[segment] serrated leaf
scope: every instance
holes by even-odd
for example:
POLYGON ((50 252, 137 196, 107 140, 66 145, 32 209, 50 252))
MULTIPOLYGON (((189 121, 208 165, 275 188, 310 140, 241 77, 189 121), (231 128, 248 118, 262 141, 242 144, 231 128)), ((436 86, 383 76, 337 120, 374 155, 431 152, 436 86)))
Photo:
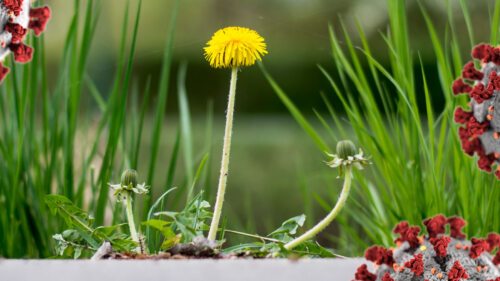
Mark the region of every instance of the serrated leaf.
POLYGON ((202 199, 202 193, 198 193, 181 212, 159 212, 154 214, 157 216, 166 216, 168 220, 171 220, 171 228, 174 233, 181 234, 181 242, 184 243, 191 242, 195 237, 202 236, 204 231, 208 230, 209 226, 208 225, 209 221, 212 217, 212 214, 209 210, 211 205, 206 201, 202 199))
POLYGON ((282 223, 281 227, 277 229, 268 235, 268 236, 273 237, 277 237, 277 239, 280 239, 276 236, 282 236, 283 234, 290 235, 290 236, 296 234, 299 227, 301 227, 305 224, 306 216, 303 214, 289 219, 282 223))
POLYGON ((111 244, 114 250, 125 252, 130 252, 137 248, 138 247, 138 243, 134 241, 129 237, 125 235, 121 235, 124 237, 122 238, 115 238, 111 240, 111 244))
POLYGON ((68 227, 75 228, 86 241, 94 248, 98 248, 100 243, 92 236, 94 232, 91 225, 93 218, 84 211, 72 203, 69 199, 64 196, 60 195, 45 195, 45 202, 53 214, 57 214, 63 218, 66 223, 68 227))
POLYGON ((68 244, 65 240, 61 234, 56 234, 51 237, 55 240, 56 244, 55 246, 56 254, 60 256, 64 256, 64 253, 68 246, 68 244))
POLYGON ((87 230, 91 230, 90 224, 92 219, 88 214, 81 209, 74 205, 69 199, 64 196, 60 195, 45 195, 45 202, 53 214, 59 214, 65 221, 68 226, 73 226, 81 228, 87 230))
POLYGON ((86 242, 81 236, 78 231, 70 229, 60 234, 56 234, 52 236, 56 243, 55 250, 57 255, 62 257, 78 259, 82 254, 85 249, 88 249, 86 242))

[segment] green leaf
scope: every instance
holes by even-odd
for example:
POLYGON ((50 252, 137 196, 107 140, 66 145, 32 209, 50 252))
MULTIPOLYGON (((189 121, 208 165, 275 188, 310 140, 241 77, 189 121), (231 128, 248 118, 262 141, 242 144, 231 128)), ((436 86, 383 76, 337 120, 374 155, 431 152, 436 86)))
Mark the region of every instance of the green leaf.
POLYGON ((142 223, 142 225, 153 228, 154 229, 158 231, 162 234, 164 239, 160 247, 162 250, 166 250, 172 247, 177 244, 181 241, 182 235, 180 234, 176 235, 172 228, 172 222, 168 221, 160 220, 156 219, 152 219, 142 223))
POLYGON ((134 241, 129 237, 125 235, 122 235, 126 237, 120 239, 116 238, 115 238, 110 241, 114 250, 122 252, 131 252, 138 247, 138 243, 134 241))
MULTIPOLYGON (((158 206, 163 205, 164 200, 167 195, 178 188, 174 187, 169 189, 160 196, 154 203, 150 208, 147 215, 147 220, 151 220, 152 217, 154 212, 158 207, 158 206)), ((156 238, 156 236, 152 236, 150 232, 150 228, 146 225, 146 232, 145 230, 146 236, 146 241, 147 241, 150 252, 156 251, 155 247, 157 247, 156 238)))
POLYGON ((78 259, 81 255, 83 250, 81 247, 77 247, 74 249, 74 253, 73 255, 74 259, 78 259))
POLYGON ((334 253, 330 250, 320 245, 315 241, 310 240, 303 243, 297 247, 292 251, 294 253, 305 254, 308 256, 312 256, 324 258, 331 258, 336 257, 334 253))
POLYGON ((151 227, 156 230, 160 232, 165 238, 169 238, 175 235, 170 226, 173 223, 165 221, 156 219, 152 219, 142 223, 142 225, 151 227))
MULTIPOLYGON (((91 227, 92 219, 88 214, 76 206, 66 197, 59 195, 47 195, 44 199, 52 212, 61 216, 65 221, 67 226, 74 229, 64 231, 62 236, 65 240, 78 245, 95 250, 99 248, 103 241, 110 241, 114 249, 120 251, 130 251, 137 247, 137 243, 131 240, 129 236, 121 232, 121 228, 127 224, 119 224, 111 226, 101 226, 94 229, 91 227)), ((58 235, 57 237, 54 237, 59 246, 55 248, 58 253, 64 252, 67 248, 72 251, 76 249, 72 243, 70 247, 65 245, 58 235)), ((81 254, 81 250, 76 250, 73 256, 77 256, 81 254)))
POLYGON ((85 212, 81 209, 74 205, 67 197, 60 195, 45 195, 45 201, 51 211, 54 215, 59 214, 65 221, 68 226, 74 226, 91 231, 92 231, 90 226, 92 218, 85 212))
POLYGON ((69 228, 76 228, 88 243, 96 248, 100 247, 98 241, 91 236, 94 231, 91 226, 92 218, 84 211, 73 204, 69 199, 64 196, 60 195, 45 195, 45 201, 49 208, 53 214, 57 214, 63 218, 69 228))
POLYGON ((72 258, 76 259, 80 258, 84 254, 90 254, 90 249, 85 241, 81 236, 79 231, 72 229, 68 229, 59 234, 56 234, 52 236, 56 243, 55 248, 56 254, 62 257, 67 258, 72 258))
POLYGON ((123 226, 127 226, 129 224, 123 223, 121 224, 120 224, 109 226, 102 226, 95 228, 94 233, 100 235, 108 237, 112 236, 113 234, 118 232, 121 231, 121 230, 123 226))
POLYGON ((170 228, 171 227, 175 234, 181 234, 181 242, 185 243, 192 241, 196 237, 203 236, 203 232, 209 229, 209 223, 213 214, 209 210, 211 205, 206 201, 202 199, 202 192, 195 196, 191 202, 180 212, 159 212, 154 214, 157 216, 166 216, 171 222, 170 228))
POLYGON ((282 223, 281 227, 275 230, 267 236, 269 236, 278 239, 283 236, 283 234, 291 236, 296 234, 299 227, 301 227, 304 225, 306 218, 307 217, 303 214, 289 219, 282 223))
POLYGON ((62 234, 56 234, 52 236, 56 243, 55 250, 56 250, 56 254, 60 256, 64 256, 64 254, 67 248, 68 248, 68 244, 63 237, 62 234))
POLYGON ((181 242, 182 236, 181 234, 177 234, 179 235, 174 235, 166 240, 165 238, 161 245, 161 250, 167 250, 171 248, 177 244, 181 242))
POLYGON ((256 242, 252 243, 249 243, 241 244, 226 248, 221 251, 224 253, 238 253, 250 251, 255 251, 261 249, 265 244, 261 242, 256 242))

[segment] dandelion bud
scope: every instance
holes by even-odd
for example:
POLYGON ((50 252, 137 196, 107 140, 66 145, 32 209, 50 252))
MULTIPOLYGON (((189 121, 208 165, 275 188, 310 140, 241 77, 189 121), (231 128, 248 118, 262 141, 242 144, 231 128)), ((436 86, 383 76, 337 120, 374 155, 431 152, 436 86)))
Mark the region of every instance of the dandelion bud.
POLYGON ((326 153, 328 157, 333 158, 325 163, 332 168, 339 168, 339 177, 343 176, 345 167, 354 167, 361 170, 365 166, 369 164, 369 160, 363 154, 363 150, 356 151, 356 146, 349 140, 343 140, 338 143, 336 149, 336 154, 332 154, 326 153))
POLYGON ((349 140, 343 140, 339 142, 338 143, 336 149, 337 154, 340 158, 344 159, 348 159, 348 157, 351 157, 357 154, 356 148, 354 144, 349 140))
POLYGON ((121 185, 123 186, 135 188, 137 186, 138 178, 138 174, 136 170, 130 169, 126 169, 128 170, 124 171, 121 177, 121 185))

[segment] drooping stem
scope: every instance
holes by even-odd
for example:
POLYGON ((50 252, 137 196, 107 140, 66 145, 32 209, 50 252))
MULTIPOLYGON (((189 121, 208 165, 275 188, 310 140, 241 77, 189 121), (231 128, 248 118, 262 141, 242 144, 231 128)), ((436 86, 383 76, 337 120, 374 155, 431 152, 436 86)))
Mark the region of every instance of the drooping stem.
MULTIPOLYGON (((126 213, 131 236, 133 241, 139 243, 140 243, 136 229, 133 215, 132 200, 131 194, 128 193, 130 192, 126 192, 126 213)), ((139 252, 140 252, 140 247, 139 247, 135 250, 139 252)))
POLYGON ((346 165, 345 172, 345 176, 343 188, 340 195, 338 200, 335 206, 329 214, 325 218, 312 228, 302 235, 296 238, 285 245, 285 249, 290 250, 310 239, 311 239, 324 229, 333 221, 340 211, 344 206, 349 195, 352 181, 352 167, 346 165))
POLYGON ((231 75, 230 87, 226 117, 225 133, 224 140, 220 173, 216 201, 214 209, 214 212, 208 236, 208 240, 215 240, 217 235, 218 227, 222 211, 223 204, 227 180, 228 172, 230 151, 232 131, 235 99, 237 76, 238 68, 234 67, 232 70, 231 75))

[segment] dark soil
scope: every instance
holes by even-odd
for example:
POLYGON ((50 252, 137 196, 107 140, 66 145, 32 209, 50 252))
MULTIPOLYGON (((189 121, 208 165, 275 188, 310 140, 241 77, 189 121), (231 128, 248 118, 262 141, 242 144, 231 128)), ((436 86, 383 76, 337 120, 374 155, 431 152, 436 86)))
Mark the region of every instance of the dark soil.
POLYGON ((177 260, 190 259, 248 259, 257 258, 249 252, 247 253, 241 253, 221 254, 215 242, 202 238, 195 238, 194 242, 183 244, 178 244, 166 251, 155 255, 133 253, 122 253, 113 251, 110 244, 103 244, 96 259, 108 259, 131 260, 150 260, 173 259, 177 260))
POLYGON ((152 255, 132 253, 112 253, 103 257, 102 259, 132 260, 159 260, 168 259, 175 260, 198 259, 253 259, 254 257, 250 255, 240 254, 216 254, 211 256, 207 256, 179 254, 173 254, 169 252, 159 253, 161 254, 152 255))

